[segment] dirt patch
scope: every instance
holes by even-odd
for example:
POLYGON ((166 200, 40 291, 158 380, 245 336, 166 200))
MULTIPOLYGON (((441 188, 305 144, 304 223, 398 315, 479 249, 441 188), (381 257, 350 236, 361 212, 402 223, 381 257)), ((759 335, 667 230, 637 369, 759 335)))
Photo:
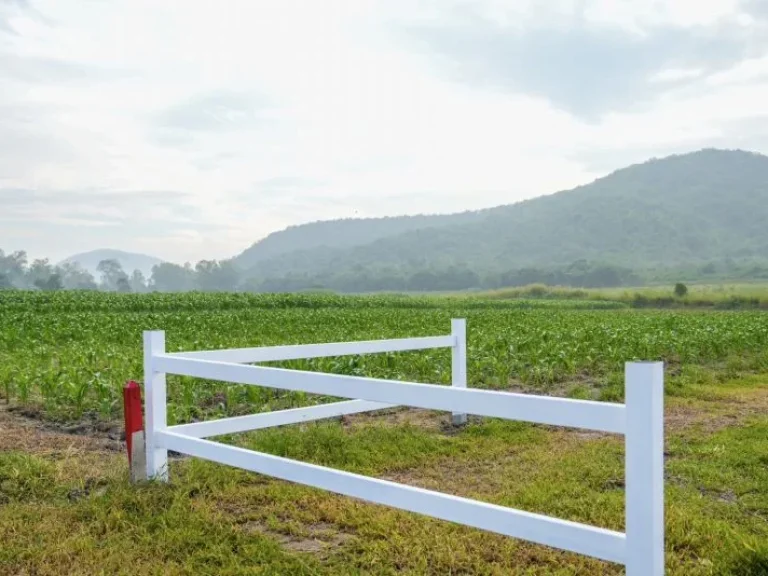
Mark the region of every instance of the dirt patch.
POLYGON ((393 472, 381 477, 382 479, 428 490, 438 491, 464 497, 477 497, 498 492, 506 478, 505 473, 512 465, 515 460, 515 455, 509 455, 490 461, 473 461, 446 459, 429 467, 419 467, 393 472))
POLYGON ((567 380, 550 383, 545 386, 521 382, 523 381, 513 378, 509 380, 507 388, 504 391, 515 393, 541 395, 559 397, 568 397, 572 390, 579 388, 587 391, 591 399, 597 399, 600 389, 606 384, 602 379, 586 373, 579 373, 581 374, 570 375, 567 380))
MULTIPOLYGON (((591 440, 596 440, 614 436, 614 435, 608 433, 596 431, 581 430, 571 431, 570 434, 572 437, 577 439, 586 441, 591 440)), ((556 430, 556 428, 552 428, 552 430, 556 430)))
POLYGON ((695 401, 685 404, 676 404, 667 408, 665 416, 665 428, 674 431, 684 431, 694 428, 710 434, 729 427, 739 426, 751 417, 763 415, 768 411, 768 387, 743 392, 737 395, 728 395, 711 401, 695 401))
POLYGON ((682 406, 678 406, 668 410, 665 416, 665 430, 684 431, 696 427, 708 433, 716 432, 726 427, 738 425, 741 419, 739 415, 733 414, 717 414, 700 407, 682 406))
POLYGON ((303 530, 308 535, 302 536, 271 530, 261 522, 250 520, 240 525, 241 529, 249 533, 256 533, 265 535, 275 540, 284 548, 291 551, 326 556, 349 540, 353 538, 351 534, 339 531, 337 527, 328 523, 317 523, 304 526, 303 530))
POLYGON ((39 413, 26 409, 21 409, 0 405, 0 452, 14 450, 38 454, 46 454, 73 451, 104 452, 125 451, 125 444, 121 440, 122 430, 119 434, 109 427, 110 432, 96 430, 80 425, 66 426, 39 420, 39 413))
POLYGON ((449 431, 454 428, 450 421, 450 414, 444 412, 413 408, 399 407, 390 409, 373 412, 342 416, 341 421, 343 426, 350 429, 354 429, 372 425, 393 427, 412 426, 435 431, 449 431))
POLYGON ((703 495, 711 497, 716 499, 716 500, 730 504, 735 504, 738 499, 735 493, 731 490, 722 491, 706 490, 701 489, 701 492, 703 495))
POLYGON ((31 421, 35 421, 40 427, 49 431, 73 435, 83 435, 91 437, 102 437, 109 440, 124 441, 124 429, 122 421, 112 420, 106 421, 94 414, 85 414, 76 421, 60 422, 46 418, 44 413, 38 408, 26 406, 12 406, 6 408, 9 414, 31 421))
POLYGON ((427 466, 419 466, 393 471, 380 477, 383 479, 425 489, 443 492, 462 497, 483 499, 513 489, 515 478, 532 477, 541 467, 541 451, 554 456, 568 452, 577 440, 572 432, 560 429, 551 438, 540 443, 525 445, 510 443, 504 451, 481 458, 454 456, 445 457, 427 466))
POLYGON ((683 477, 666 472, 664 476, 666 483, 676 485, 685 488, 691 488, 697 490, 701 496, 707 498, 720 502, 728 504, 738 504, 740 496, 730 489, 722 490, 711 489, 698 486, 690 480, 683 477))
POLYGON ((68 499, 73 502, 92 496, 103 496, 107 491, 107 482, 103 479, 87 478, 82 488, 72 489, 67 495, 68 499))
POLYGON ((297 510, 293 513, 280 513, 276 516, 270 516, 259 503, 262 496, 258 496, 256 501, 243 492, 214 502, 207 501, 203 506, 212 505, 217 515, 223 515, 236 529, 252 534, 264 535, 289 550, 317 555, 324 558, 355 537, 352 532, 320 515, 318 517, 316 508, 303 511, 297 510))

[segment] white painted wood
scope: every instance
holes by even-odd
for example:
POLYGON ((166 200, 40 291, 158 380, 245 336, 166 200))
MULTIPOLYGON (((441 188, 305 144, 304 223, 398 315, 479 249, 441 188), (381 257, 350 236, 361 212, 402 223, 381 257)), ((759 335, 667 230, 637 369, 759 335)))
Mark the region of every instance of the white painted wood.
POLYGON ((510 393, 506 392, 470 389, 320 373, 192 359, 160 354, 154 358, 155 369, 164 372, 221 381, 367 400, 376 402, 525 421, 536 423, 618 433, 625 431, 625 406, 620 404, 510 393))
POLYGON ((625 554, 625 534, 604 529, 517 510, 377 479, 226 445, 202 439, 189 438, 166 430, 158 434, 164 448, 227 465, 365 500, 517 538, 583 554, 614 562, 623 563, 625 554))
POLYGON ((173 426, 168 427, 167 431, 195 438, 203 438, 298 423, 308 422, 321 419, 366 412, 395 407, 394 405, 360 400, 352 400, 307 407, 277 411, 173 426))
POLYGON ((157 433, 165 429, 167 425, 166 384, 166 374, 158 365, 157 355, 165 353, 165 333, 161 331, 145 331, 143 335, 144 339, 144 369, 145 403, 146 457, 147 478, 153 478, 164 481, 168 481, 167 450, 156 445, 157 433))
POLYGON ((432 337, 388 340, 282 346, 202 351, 180 352, 169 354, 177 357, 190 358, 233 363, 252 363, 353 355, 420 350, 453 347, 454 343, 453 335, 432 337))
MULTIPOLYGON (((467 361, 466 338, 466 319, 452 319, 452 335, 455 341, 452 350, 452 387, 457 388, 467 388, 467 361)), ((462 412, 454 412, 452 415, 452 423, 455 425, 462 425, 467 423, 467 414, 462 412)))
POLYGON ((133 432, 132 436, 130 470, 130 482, 135 483, 147 479, 146 456, 145 435, 143 430, 133 432))
POLYGON ((626 530, 627 544, 626 576, 661 576, 665 573, 664 542, 664 423, 663 417, 664 379, 663 362, 646 363, 627 363, 625 369, 625 389, 627 424, 625 435, 626 530))

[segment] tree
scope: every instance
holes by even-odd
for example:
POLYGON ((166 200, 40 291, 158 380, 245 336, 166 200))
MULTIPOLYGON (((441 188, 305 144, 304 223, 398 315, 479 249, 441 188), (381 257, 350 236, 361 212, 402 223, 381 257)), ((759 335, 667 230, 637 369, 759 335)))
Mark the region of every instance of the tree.
POLYGON ((588 288, 605 287, 614 287, 621 286, 622 283, 621 270, 611 266, 599 266, 586 273, 584 277, 583 286, 588 288))
POLYGON ((679 282, 675 284, 674 291, 675 296, 681 298, 687 295, 688 291, 688 289, 686 285, 679 282))
POLYGON ((147 282, 142 272, 138 269, 133 271, 130 281, 130 291, 137 293, 141 293, 146 292, 147 288, 147 282))
POLYGON ((410 277, 408 288, 413 291, 426 291, 435 290, 437 283, 437 277, 430 271, 425 270, 417 272, 410 277))
POLYGON ((239 273, 231 261, 219 262, 215 260, 202 260, 195 266, 196 276, 196 283, 198 288, 203 291, 234 291, 237 287, 239 283, 239 273))
POLYGON ((39 289, 45 291, 57 291, 63 289, 63 284, 61 276, 58 272, 53 272, 48 278, 44 279, 39 279, 35 281, 34 285, 39 289))
POLYGON ((127 274, 123 270, 121 264, 115 259, 108 259, 100 261, 97 267, 97 271, 101 274, 101 289, 109 291, 118 291, 126 285, 130 287, 127 274))
POLYGON ((10 283, 12 287, 21 288, 26 287, 25 276, 27 261, 27 256, 25 251, 17 251, 7 255, 0 249, 0 275, 6 277, 6 281, 10 283))
POLYGON ((98 286, 93 276, 88 271, 84 269, 77 263, 64 263, 57 268, 57 272, 61 277, 64 289, 71 290, 97 290, 98 286))
POLYGON ((6 274, 0 273, 0 290, 5 290, 13 288, 13 286, 10 280, 6 274))
POLYGON ((182 266, 168 262, 153 266, 149 286, 151 290, 166 292, 178 292, 190 290, 194 287, 195 273, 189 264, 182 266))
POLYGON ((131 286, 127 276, 123 277, 120 277, 117 279, 116 288, 118 292, 123 293, 131 293, 131 286))
MULTIPOLYGON (((39 289, 48 289, 42 286, 48 286, 48 281, 55 273, 54 267, 50 264, 48 258, 44 259, 35 259, 26 272, 27 285, 36 287, 39 289)), ((60 277, 58 280, 59 284, 61 283, 60 277)))

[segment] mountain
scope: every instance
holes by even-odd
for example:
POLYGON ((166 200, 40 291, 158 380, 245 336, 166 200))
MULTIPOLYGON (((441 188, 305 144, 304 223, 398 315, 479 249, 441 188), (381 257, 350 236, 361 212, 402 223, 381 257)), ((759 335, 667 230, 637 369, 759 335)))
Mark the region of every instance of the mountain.
POLYGON ((296 277, 320 279, 314 284, 322 287, 331 276, 418 272, 427 270, 466 269, 481 275, 528 267, 557 268, 585 260, 636 269, 658 266, 678 266, 731 259, 768 260, 768 157, 753 152, 709 149, 653 160, 623 168, 590 184, 546 196, 481 211, 445 216, 426 216, 328 221, 293 227, 265 238, 234 259, 236 264, 257 279, 296 277))
POLYGON ((106 249, 101 249, 71 256, 62 261, 61 263, 77 263, 92 274, 98 279, 99 275, 97 271, 97 266, 102 260, 113 259, 117 260, 121 265, 124 271, 129 275, 135 270, 140 270, 147 279, 151 275, 152 267, 163 262, 161 259, 143 254, 126 252, 118 250, 106 249))
POLYGON ((234 258, 234 262, 242 269, 250 269, 258 264, 293 252, 297 253, 309 249, 321 251, 329 249, 345 249, 365 245, 380 239, 420 229, 463 224, 481 221, 487 210, 448 215, 426 215, 355 219, 346 219, 331 221, 322 221, 289 227, 284 230, 274 233, 259 241, 234 258))

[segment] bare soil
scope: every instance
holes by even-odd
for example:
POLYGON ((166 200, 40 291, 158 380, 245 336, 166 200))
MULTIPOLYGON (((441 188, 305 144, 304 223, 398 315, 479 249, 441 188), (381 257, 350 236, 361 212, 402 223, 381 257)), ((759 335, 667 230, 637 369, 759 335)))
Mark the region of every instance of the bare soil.
POLYGON ((45 454, 74 451, 99 452, 112 452, 125 451, 124 433, 117 423, 107 423, 100 425, 85 422, 66 425, 42 420, 39 412, 0 404, 0 451, 22 451, 35 454, 45 454))
POLYGON ((327 556, 333 549, 342 545, 353 537, 350 533, 340 532, 337 526, 327 523, 317 523, 303 526, 308 533, 306 537, 279 531, 271 530, 263 523, 253 520, 249 520, 239 525, 245 532, 264 534, 275 540, 282 546, 291 551, 307 553, 323 556, 327 556))
POLYGON ((755 389, 747 390, 737 394, 727 396, 711 401, 676 402, 667 408, 665 415, 665 427, 670 430, 683 431, 694 428, 705 433, 714 433, 723 429, 742 425, 749 419, 756 416, 763 415, 768 411, 768 386, 755 389))

